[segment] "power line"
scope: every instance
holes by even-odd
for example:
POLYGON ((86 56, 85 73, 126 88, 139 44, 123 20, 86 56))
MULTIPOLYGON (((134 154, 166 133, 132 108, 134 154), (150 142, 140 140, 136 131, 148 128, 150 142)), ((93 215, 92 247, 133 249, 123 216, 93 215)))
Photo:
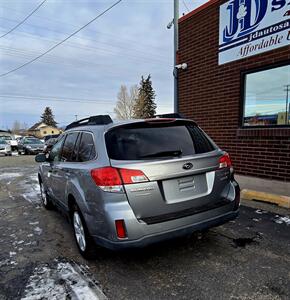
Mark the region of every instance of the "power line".
MULTIPOLYGON (((89 50, 91 51, 98 50, 112 53, 113 56, 117 54, 111 50, 119 49, 126 50, 127 59, 128 57, 128 51, 132 51, 134 53, 129 55, 136 58, 140 58, 140 55, 136 55, 136 53, 142 53, 145 59, 152 61, 153 60, 164 62, 164 56, 154 53, 137 49, 133 47, 131 42, 128 47, 128 45, 117 45, 105 42, 90 38, 76 37, 76 39, 80 40, 96 42, 105 46, 109 46, 111 48, 103 48, 97 47, 90 45, 91 46, 84 45, 80 43, 71 41, 66 43, 66 46, 74 48, 89 50)), ((44 38, 41 36, 36 35, 22 31, 16 33, 21 34, 33 39, 49 41, 58 42, 58 41, 52 39, 44 38)), ((26 24, 26 26, 32 27, 41 29, 64 35, 65 33, 58 30, 52 30, 43 26, 40 26, 32 24, 26 24)), ((0 17, 2 19, 10 21, 14 21, 14 20, 2 17, 0 17)), ((102 34, 106 36, 108 34, 102 34)))
POLYGON ((187 5, 184 0, 182 0, 183 4, 187 10, 189 13, 190 11, 187 5))
POLYGON ((1 36, 0 37, 1 38, 5 37, 7 35, 12 32, 25 22, 25 21, 37 11, 47 0, 43 0, 34 10, 19 23, 7 32, 1 36))
POLYGON ((20 66, 9 71, 1 74, 0 77, 3 77, 20 69, 34 62, 40 58, 44 56, 62 44, 72 37, 99 18, 109 11, 114 7, 124 0, 119 0, 113 4, 95 17, 87 23, 64 39, 55 45, 53 46, 43 53, 39 55, 33 59, 21 65, 20 66))
POLYGON ((113 101, 108 100, 88 99, 82 98, 84 99, 77 98, 73 98, 58 96, 49 96, 51 95, 46 96, 42 96, 38 95, 34 96, 30 95, 15 95, 12 94, 8 95, 0 95, 0 98, 6 98, 18 100, 19 99, 31 100, 48 101, 56 101, 60 103, 63 102, 72 102, 83 103, 102 104, 115 104, 115 102, 113 101))
MULTIPOLYGON (((104 105, 105 104, 115 105, 116 101, 101 99, 86 99, 86 97, 82 98, 67 97, 52 95, 40 96, 42 95, 31 95, 7 94, 3 94, 5 95, 0 95, 0 98, 4 98, 4 100, 8 102, 6 99, 9 99, 9 101, 19 101, 23 100, 36 101, 42 101, 53 102, 64 103, 66 102, 71 103, 75 103, 98 104, 104 105)), ((157 101, 157 106, 160 107, 167 107, 170 105, 163 104, 159 104, 157 101)))
MULTIPOLYGON (((107 32, 105 33, 101 31, 89 29, 86 31, 95 34, 104 35, 109 37, 115 41, 117 41, 115 40, 121 41, 117 44, 120 45, 120 42, 125 43, 124 48, 125 46, 127 50, 128 44, 136 43, 134 45, 142 49, 150 47, 151 49, 154 48, 159 51, 163 51, 165 47, 160 47, 156 46, 151 43, 145 43, 145 44, 138 40, 137 44, 135 39, 131 39, 127 37, 122 36, 115 34, 107 32)), ((41 16, 35 15, 34 18, 39 18, 43 23, 43 20, 46 20, 53 23, 53 24, 57 23, 65 25, 74 26, 76 25, 70 22, 64 22, 57 19, 41 16)), ((33 24, 29 23, 30 24, 26 24, 26 26, 30 26, 40 28, 54 32, 60 32, 58 31, 52 30, 46 27, 33 24)), ((15 12, 18 14, 22 13, 18 10, 14 9, 13 8, 1 5, 1 8, 4 8, 15 12)), ((11 22, 16 22, 15 20, 2 17, 0 18, 3 19, 7 20, 11 22)), ((86 39, 88 38, 84 38, 76 37, 79 39, 86 39)), ((100 41, 97 42, 100 43, 100 41)), ((147 50, 146 53, 148 53, 147 50)))

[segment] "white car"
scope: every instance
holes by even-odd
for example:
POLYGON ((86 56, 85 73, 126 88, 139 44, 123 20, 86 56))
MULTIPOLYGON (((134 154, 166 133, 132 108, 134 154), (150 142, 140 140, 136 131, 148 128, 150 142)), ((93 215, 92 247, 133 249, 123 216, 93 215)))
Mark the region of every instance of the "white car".
POLYGON ((18 144, 17 140, 12 138, 13 137, 6 135, 8 136, 4 135, 6 136, 0 136, 0 140, 1 138, 5 140, 6 140, 11 147, 12 152, 13 151, 18 149, 18 144))
POLYGON ((12 148, 10 144, 4 139, 2 138, 4 137, 0 137, 0 154, 4 154, 6 156, 11 156, 12 154, 12 148))

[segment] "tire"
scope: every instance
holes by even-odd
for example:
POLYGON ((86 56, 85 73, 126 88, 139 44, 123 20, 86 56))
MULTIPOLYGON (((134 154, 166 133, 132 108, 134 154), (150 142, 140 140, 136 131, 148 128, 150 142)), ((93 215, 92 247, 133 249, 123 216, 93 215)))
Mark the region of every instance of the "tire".
POLYGON ((77 205, 74 205, 71 215, 72 224, 75 240, 80 253, 84 258, 88 260, 92 260, 96 258, 96 253, 97 248, 93 239, 88 230, 83 216, 80 210, 77 205))
POLYGON ((47 192, 46 192, 43 184, 40 180, 40 188, 42 204, 44 208, 48 210, 52 210, 54 207, 54 206, 51 200, 47 194, 47 192))

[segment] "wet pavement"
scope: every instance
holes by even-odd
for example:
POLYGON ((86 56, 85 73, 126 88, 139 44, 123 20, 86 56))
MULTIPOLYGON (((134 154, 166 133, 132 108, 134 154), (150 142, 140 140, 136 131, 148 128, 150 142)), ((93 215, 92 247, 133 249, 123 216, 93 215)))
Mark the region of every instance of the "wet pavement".
POLYGON ((85 261, 78 253, 74 240, 70 223, 57 211, 46 211, 41 205, 37 177, 37 166, 32 156, 0 157, 0 299, 147 299, 290 299, 290 211, 285 209, 277 209, 269 205, 257 205, 257 207, 241 206, 240 217, 236 220, 211 230, 205 234, 195 234, 190 237, 175 240, 134 251, 113 252, 103 249, 97 249, 99 254, 95 261, 85 261))

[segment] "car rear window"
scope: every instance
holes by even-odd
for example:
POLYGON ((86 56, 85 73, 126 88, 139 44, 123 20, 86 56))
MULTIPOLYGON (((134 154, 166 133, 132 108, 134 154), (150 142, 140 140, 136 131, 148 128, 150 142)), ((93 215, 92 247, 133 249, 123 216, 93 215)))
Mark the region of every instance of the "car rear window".
POLYGON ((171 124, 152 124, 144 122, 146 123, 134 124, 129 126, 119 127, 110 131, 106 135, 106 144, 109 157, 115 160, 132 160, 155 159, 165 158, 177 156, 185 156, 209 152, 215 149, 213 145, 199 128, 191 123, 179 125, 171 124))

